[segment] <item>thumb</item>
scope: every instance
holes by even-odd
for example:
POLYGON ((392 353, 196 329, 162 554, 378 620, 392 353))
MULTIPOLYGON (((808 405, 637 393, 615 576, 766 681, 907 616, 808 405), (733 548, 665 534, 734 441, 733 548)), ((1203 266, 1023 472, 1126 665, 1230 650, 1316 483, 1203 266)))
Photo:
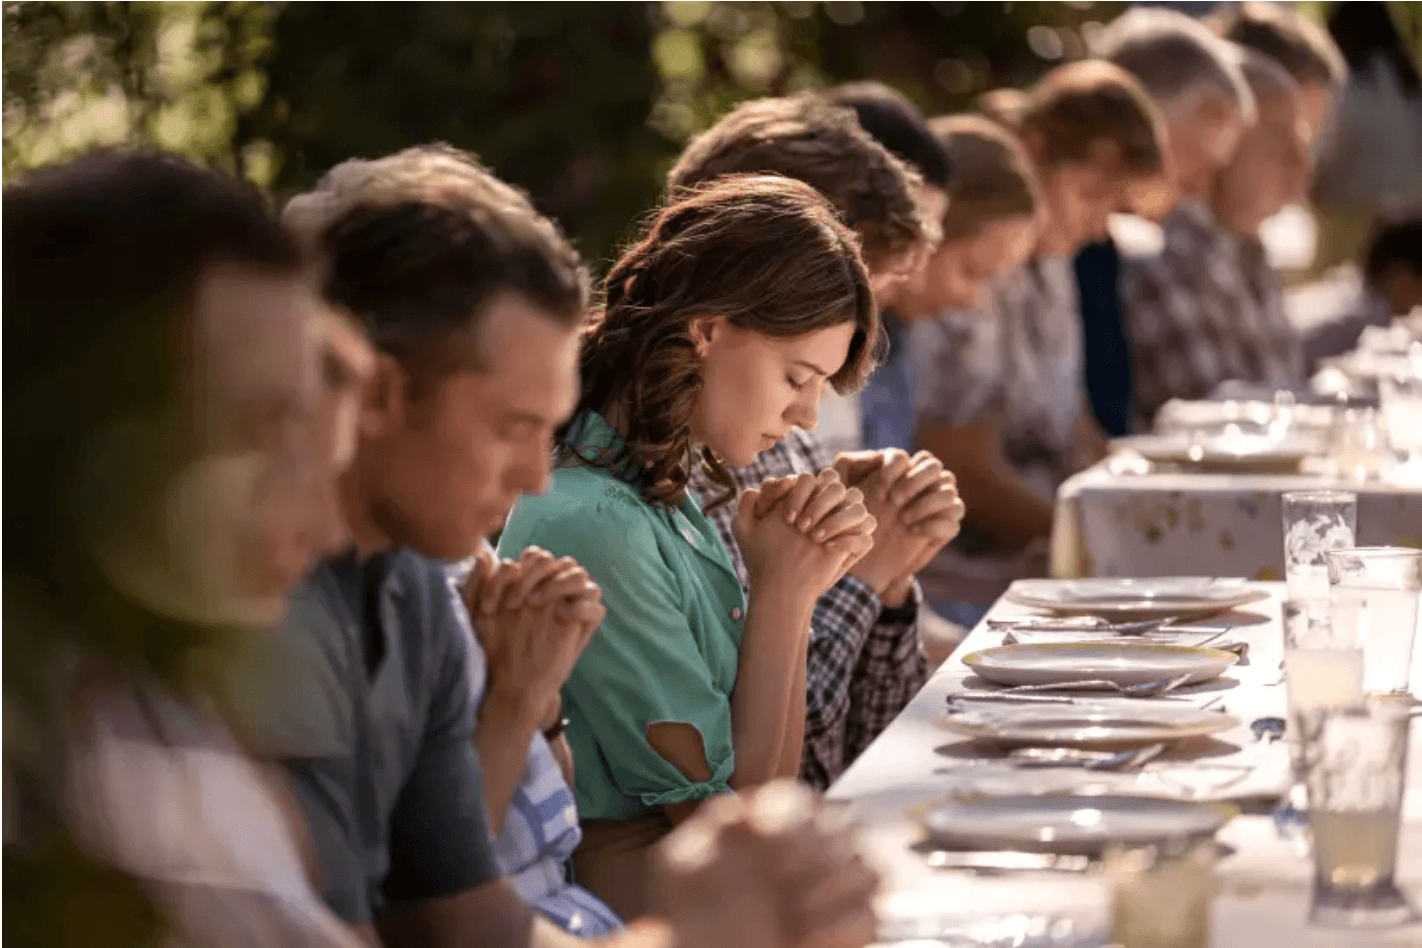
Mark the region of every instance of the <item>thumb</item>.
POLYGON ((748 488, 742 492, 739 498, 734 524, 738 537, 745 536, 754 524, 758 516, 757 509, 762 493, 760 488, 748 488))

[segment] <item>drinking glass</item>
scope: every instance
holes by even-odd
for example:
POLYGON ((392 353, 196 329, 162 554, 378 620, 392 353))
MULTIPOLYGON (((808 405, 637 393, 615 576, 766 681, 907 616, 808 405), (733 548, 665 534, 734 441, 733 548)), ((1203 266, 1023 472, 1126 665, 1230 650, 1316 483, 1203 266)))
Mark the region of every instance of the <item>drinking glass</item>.
POLYGON ((1413 644, 1417 624, 1419 594, 1422 590, 1422 550, 1393 547, 1361 547, 1350 550, 1326 552, 1331 594, 1331 623, 1338 633, 1356 637, 1362 644, 1364 660, 1363 687, 1368 693, 1405 692, 1409 686, 1413 644))
POLYGON ((1393 696, 1378 696, 1360 706, 1310 712, 1311 724, 1303 752, 1315 870, 1311 920, 1317 924, 1350 926, 1393 925, 1410 919, 1413 911, 1394 885, 1401 811, 1405 788, 1410 701, 1393 696))
POLYGON ((1392 466, 1393 457, 1377 410, 1372 408, 1346 408, 1336 417, 1332 431, 1331 453, 1340 477, 1357 482, 1363 482, 1377 479, 1392 466))
POLYGON ((1285 493, 1282 498, 1285 574, 1289 598, 1294 599, 1326 599, 1329 594, 1328 574, 1324 556, 1327 551, 1353 548, 1355 544, 1357 513, 1357 495, 1346 491, 1318 490, 1285 493))
POLYGON ((1285 731, 1297 780, 1302 780, 1302 750, 1306 721, 1310 712, 1359 705, 1363 699, 1364 656, 1354 627, 1335 628, 1331 620, 1329 599, 1325 599, 1288 600, 1283 603, 1284 651, 1284 670, 1288 707, 1288 723, 1285 731))
POLYGON ((1422 460, 1422 375, 1408 373, 1382 377, 1379 381, 1379 391, 1384 424, 1393 450, 1406 455, 1409 463, 1417 463, 1422 460))
POLYGON ((1109 848, 1104 855, 1104 869, 1112 889, 1112 931, 1108 944, 1125 948, 1209 948, 1210 904, 1214 889, 1213 872, 1217 849, 1213 837, 1174 840, 1156 845, 1109 848))

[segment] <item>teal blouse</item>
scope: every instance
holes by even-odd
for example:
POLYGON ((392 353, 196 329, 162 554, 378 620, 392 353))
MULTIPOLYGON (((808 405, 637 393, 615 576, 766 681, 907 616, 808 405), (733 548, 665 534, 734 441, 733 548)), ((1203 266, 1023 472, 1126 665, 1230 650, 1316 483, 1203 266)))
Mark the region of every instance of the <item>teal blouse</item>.
MULTIPOLYGON (((531 544, 577 559, 601 586, 608 615, 574 670, 563 692, 569 739, 576 759, 575 793, 582 818, 626 820, 667 804, 701 800, 727 791, 734 766, 731 709, 746 602, 730 558, 715 529, 689 494, 675 510, 648 504, 630 482, 606 467, 573 465, 556 469, 548 494, 523 498, 512 514, 500 541, 499 554, 513 558, 531 544), (693 782, 648 745, 646 728, 661 721, 691 724, 701 735, 712 778, 705 783, 693 782)), ((575 424, 572 446, 585 456, 622 447, 620 436, 596 413, 587 412, 575 424)))

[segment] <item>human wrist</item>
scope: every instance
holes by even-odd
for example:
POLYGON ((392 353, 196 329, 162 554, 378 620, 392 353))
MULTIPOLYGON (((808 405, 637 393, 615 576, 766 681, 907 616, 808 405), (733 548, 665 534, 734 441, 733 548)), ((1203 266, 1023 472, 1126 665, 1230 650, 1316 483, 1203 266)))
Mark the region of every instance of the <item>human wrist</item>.
POLYGON ((752 585, 747 608, 747 620, 745 628, 758 627, 794 628, 801 634, 807 634, 817 595, 806 590, 788 589, 782 584, 769 583, 760 586, 752 585))
POLYGON ((480 706, 480 726, 495 726, 502 730, 526 731, 531 735, 534 730, 540 729, 543 719, 547 716, 548 702, 533 695, 530 689, 502 686, 492 681, 480 706))

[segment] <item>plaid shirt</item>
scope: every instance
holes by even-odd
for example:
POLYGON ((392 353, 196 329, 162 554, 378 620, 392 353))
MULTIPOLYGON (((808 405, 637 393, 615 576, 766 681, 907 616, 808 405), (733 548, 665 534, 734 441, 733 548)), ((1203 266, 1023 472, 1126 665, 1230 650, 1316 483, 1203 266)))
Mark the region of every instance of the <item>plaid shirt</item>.
MULTIPOLYGON (((820 597, 813 612, 807 664, 807 716, 800 778, 817 789, 826 789, 902 710, 923 685, 930 671, 916 618, 921 594, 915 582, 912 603, 899 610, 886 610, 877 594, 862 581, 847 575, 820 597)), ((732 472, 738 492, 758 485, 768 478, 822 470, 833 463, 815 437, 796 428, 787 439, 759 455, 749 467, 732 472)), ((730 554, 742 583, 748 587, 748 572, 732 528, 735 502, 718 507, 710 516, 730 554)), ((705 506, 721 492, 697 471, 691 487, 705 506)))
POLYGON ((1199 202, 1182 203, 1164 223, 1165 243, 1160 255, 1128 261, 1124 283, 1125 309, 1134 349, 1137 404, 1147 421, 1171 398, 1198 399, 1206 397, 1222 382, 1235 380, 1294 388, 1306 381, 1301 339, 1285 315, 1280 284, 1257 241, 1240 239, 1217 224, 1208 208, 1199 202))

